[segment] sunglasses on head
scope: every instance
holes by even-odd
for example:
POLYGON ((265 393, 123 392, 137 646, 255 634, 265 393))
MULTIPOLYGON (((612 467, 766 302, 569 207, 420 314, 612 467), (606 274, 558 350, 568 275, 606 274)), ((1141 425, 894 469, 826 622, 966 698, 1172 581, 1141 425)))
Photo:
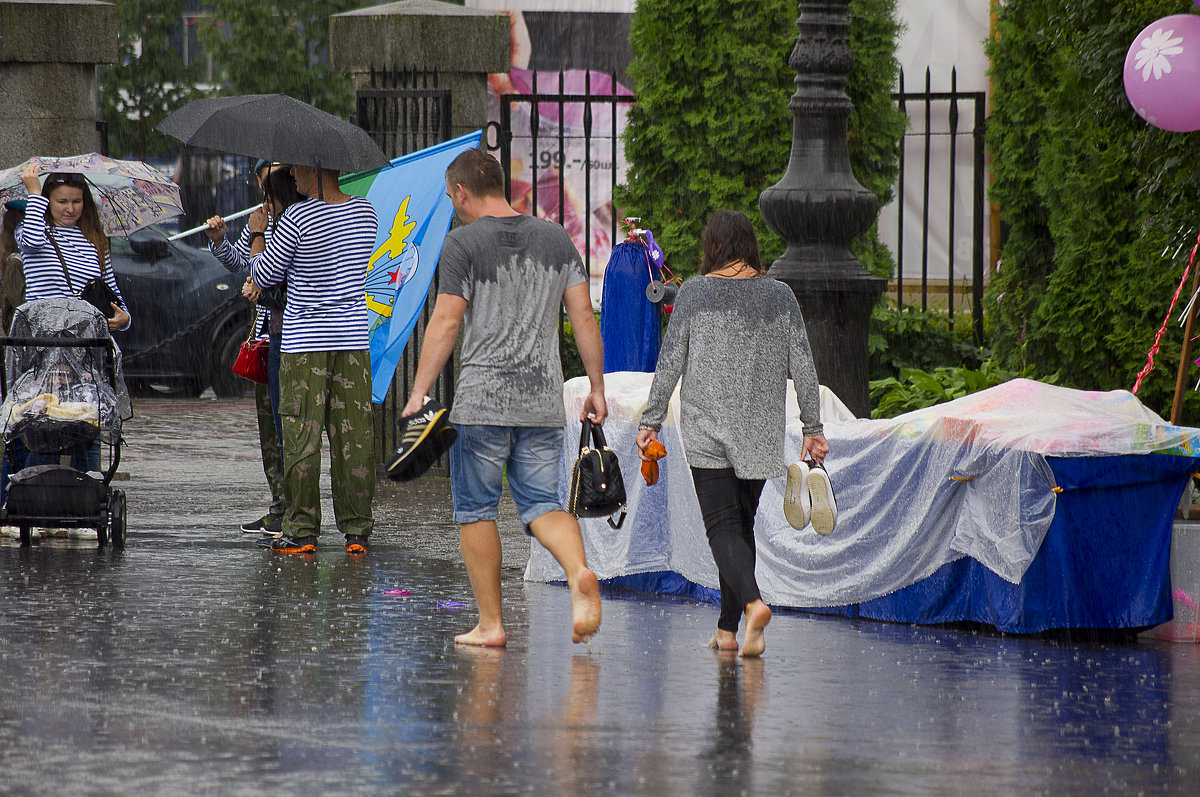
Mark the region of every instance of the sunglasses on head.
POLYGON ((48 177, 46 182, 52 184, 61 184, 78 186, 82 187, 86 187, 86 181, 78 175, 69 173, 65 174, 53 174, 48 177))

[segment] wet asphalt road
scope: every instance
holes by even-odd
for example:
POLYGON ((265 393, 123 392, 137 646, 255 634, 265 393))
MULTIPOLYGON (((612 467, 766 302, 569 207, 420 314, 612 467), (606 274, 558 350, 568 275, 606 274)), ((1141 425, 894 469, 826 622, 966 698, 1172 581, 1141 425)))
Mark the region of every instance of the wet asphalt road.
POLYGON ((565 588, 520 581, 528 544, 509 504, 502 518, 509 647, 501 652, 455 648, 450 637, 474 624, 473 610, 438 607, 441 601, 471 603, 443 478, 379 488, 371 555, 356 562, 330 532, 313 561, 261 552, 236 526, 262 512, 265 494, 251 402, 190 400, 138 401, 121 468, 128 475, 129 539, 124 552, 98 551, 92 543, 54 539, 24 550, 12 538, 0 541, 0 782, 2 794, 426 794, 853 795, 1196 794, 1200 789, 1200 654, 1195 646, 1162 642, 1072 643, 777 612, 762 661, 743 662, 703 646, 716 622, 716 606, 606 591, 602 633, 587 647, 569 643, 570 607, 565 588))

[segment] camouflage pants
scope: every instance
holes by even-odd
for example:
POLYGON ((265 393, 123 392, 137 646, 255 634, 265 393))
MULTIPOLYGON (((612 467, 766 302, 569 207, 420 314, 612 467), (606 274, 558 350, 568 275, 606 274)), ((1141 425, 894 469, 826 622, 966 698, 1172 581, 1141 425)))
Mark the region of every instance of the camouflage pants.
POLYGON ((283 427, 284 480, 287 502, 283 528, 288 536, 301 537, 321 533, 320 477, 322 428, 326 430, 330 444, 332 497, 337 527, 344 534, 369 535, 373 525, 371 507, 375 485, 369 354, 368 350, 282 353, 280 369, 280 411, 283 427))
POLYGON ((271 517, 283 517, 286 507, 283 469, 280 443, 277 438, 267 384, 255 384, 255 395, 260 444, 264 472, 272 498, 267 514, 271 517))

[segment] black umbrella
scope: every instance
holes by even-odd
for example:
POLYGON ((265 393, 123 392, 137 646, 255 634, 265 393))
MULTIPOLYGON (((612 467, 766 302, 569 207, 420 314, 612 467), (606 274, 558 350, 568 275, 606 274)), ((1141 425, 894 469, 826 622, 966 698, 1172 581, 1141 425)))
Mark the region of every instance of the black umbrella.
POLYGON ((223 152, 262 158, 281 163, 314 166, 344 172, 353 172, 389 166, 389 159, 364 130, 299 100, 280 94, 266 94, 223 97, 195 100, 169 115, 155 128, 190 145, 223 152))

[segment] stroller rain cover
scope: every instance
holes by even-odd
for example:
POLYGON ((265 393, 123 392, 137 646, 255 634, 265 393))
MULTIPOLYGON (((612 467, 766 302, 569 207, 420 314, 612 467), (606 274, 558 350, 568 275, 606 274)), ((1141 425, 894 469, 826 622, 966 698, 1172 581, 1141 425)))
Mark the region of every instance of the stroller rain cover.
POLYGON ((90 304, 74 298, 51 298, 26 303, 17 308, 9 335, 13 337, 108 338, 111 343, 108 350, 115 359, 116 375, 115 379, 106 364, 106 350, 96 347, 69 347, 8 345, 5 351, 5 379, 7 394, 0 410, 5 442, 21 439, 30 450, 49 453, 98 438, 114 446, 120 437, 123 420, 132 416, 131 404, 124 382, 119 350, 111 339, 105 318, 90 304))

